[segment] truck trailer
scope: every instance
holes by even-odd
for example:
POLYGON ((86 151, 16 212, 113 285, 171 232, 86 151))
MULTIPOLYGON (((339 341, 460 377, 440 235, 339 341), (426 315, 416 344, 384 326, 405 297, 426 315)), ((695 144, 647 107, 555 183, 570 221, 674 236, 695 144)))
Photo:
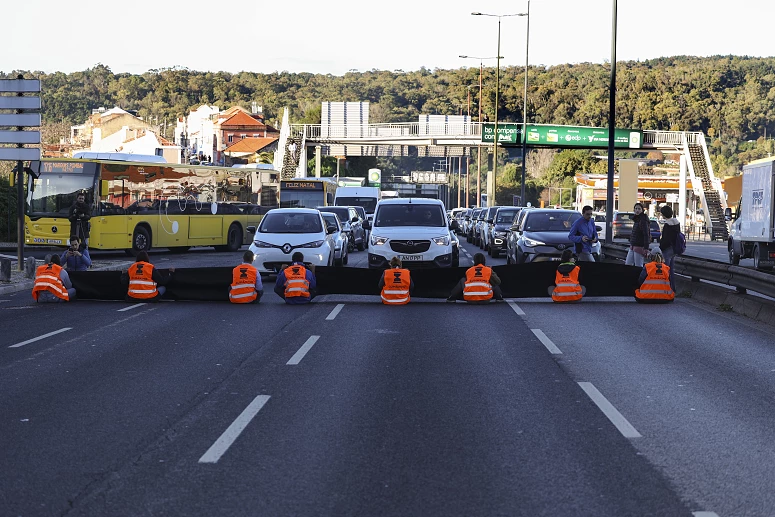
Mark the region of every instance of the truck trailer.
POLYGON ((775 157, 753 161, 743 167, 742 191, 739 204, 736 211, 728 243, 729 258, 732 264, 739 264, 740 259, 753 258, 755 268, 761 270, 772 270, 775 265, 775 211, 772 206, 775 199, 775 157))

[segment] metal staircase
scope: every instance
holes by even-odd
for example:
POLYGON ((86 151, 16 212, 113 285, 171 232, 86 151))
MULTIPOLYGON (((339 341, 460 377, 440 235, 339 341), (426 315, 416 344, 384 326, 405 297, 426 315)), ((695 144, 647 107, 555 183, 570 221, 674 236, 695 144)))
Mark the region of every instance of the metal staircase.
POLYGON ((699 193, 705 216, 707 231, 713 241, 717 239, 726 241, 729 235, 724 212, 726 202, 720 180, 714 176, 705 144, 705 139, 701 138, 698 143, 685 142, 685 153, 692 180, 692 185, 700 186, 699 193))
POLYGON ((306 154, 304 151, 304 140, 301 134, 296 133, 289 135, 285 143, 283 154, 281 173, 281 179, 287 180, 299 177, 297 173, 302 159, 306 159, 306 154))

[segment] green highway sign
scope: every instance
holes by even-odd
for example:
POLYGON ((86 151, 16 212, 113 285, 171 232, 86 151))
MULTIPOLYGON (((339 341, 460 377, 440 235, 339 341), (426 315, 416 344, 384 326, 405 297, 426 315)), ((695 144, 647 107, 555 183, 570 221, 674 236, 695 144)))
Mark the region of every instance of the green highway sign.
MULTIPOLYGON (((513 123, 498 123, 498 143, 503 144, 516 144, 521 142, 522 125, 513 123)), ((482 130, 481 141, 492 143, 494 142, 495 124, 493 123, 485 123, 482 130)))
MULTIPOLYGON (((603 148, 608 147, 608 128, 528 124, 526 132, 528 145, 541 145, 557 147, 603 148)), ((615 138, 614 147, 621 148, 642 149, 642 131, 630 129, 615 129, 615 138)), ((521 133, 521 124, 506 123, 498 125, 499 144, 522 144, 521 133)), ((493 143, 494 124, 483 124, 481 141, 487 143, 493 143)))

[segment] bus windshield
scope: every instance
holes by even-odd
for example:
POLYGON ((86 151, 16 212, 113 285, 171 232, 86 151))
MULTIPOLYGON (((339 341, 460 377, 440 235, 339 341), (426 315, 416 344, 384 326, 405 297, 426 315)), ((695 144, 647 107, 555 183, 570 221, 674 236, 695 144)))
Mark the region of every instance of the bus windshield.
POLYGON ((325 192, 321 190, 311 191, 284 189, 281 188, 280 195, 280 208, 313 208, 317 206, 322 206, 326 204, 325 192))
POLYGON ((76 193, 80 191, 86 191, 86 203, 91 205, 94 199, 94 177, 89 174, 42 174, 39 178, 34 179, 27 197, 27 213, 31 218, 42 217, 67 217, 70 208, 76 200, 76 193))

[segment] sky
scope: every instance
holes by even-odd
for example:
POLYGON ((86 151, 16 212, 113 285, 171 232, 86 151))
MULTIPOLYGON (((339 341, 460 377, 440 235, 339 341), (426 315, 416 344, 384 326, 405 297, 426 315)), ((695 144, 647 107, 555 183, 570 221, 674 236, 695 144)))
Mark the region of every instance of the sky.
MULTIPOLYGON (((484 57, 497 56, 498 18, 471 15, 472 10, 492 14, 525 13, 528 0, 516 0, 503 3, 453 0, 390 0, 382 2, 363 0, 308 0, 215 2, 211 0, 133 0, 125 3, 111 0, 26 0, 3 7, 3 43, 0 47, 0 71, 27 70, 74 72, 102 63, 115 72, 143 73, 149 69, 183 67, 198 71, 305 72, 341 75, 351 70, 409 70, 479 66, 479 60, 458 58, 462 55, 484 57)), ((775 55, 771 27, 775 4, 772 0, 738 0, 722 13, 719 2, 676 0, 619 0, 617 22, 617 61, 642 60, 675 55, 745 55, 763 57, 775 55)), ((610 61, 613 0, 534 0, 530 1, 529 64, 538 65, 610 61)), ((525 66, 527 17, 503 17, 501 23, 501 66, 525 66)))

